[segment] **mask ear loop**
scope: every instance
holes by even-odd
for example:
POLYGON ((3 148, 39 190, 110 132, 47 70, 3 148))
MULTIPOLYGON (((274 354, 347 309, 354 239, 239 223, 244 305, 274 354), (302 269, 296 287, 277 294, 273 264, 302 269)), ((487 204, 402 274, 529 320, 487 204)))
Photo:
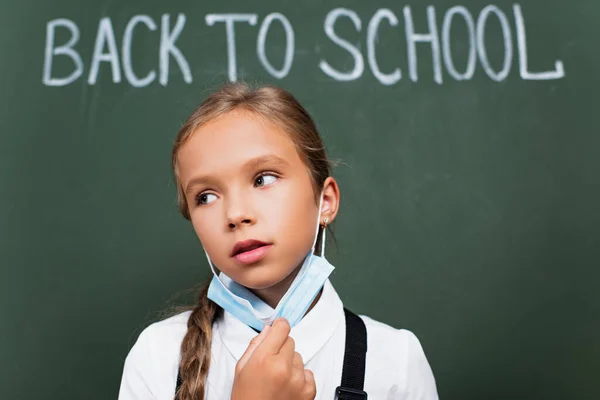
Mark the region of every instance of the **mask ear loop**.
POLYGON ((314 254, 316 249, 316 245, 318 240, 319 234, 320 223, 321 213, 322 204, 323 196, 322 198, 323 192, 321 192, 319 203, 319 207, 316 225, 315 232, 315 237, 313 243, 311 247, 311 253, 314 254))
POLYGON ((325 258, 325 249, 326 233, 328 218, 324 218, 324 223, 322 227, 321 247, 320 257, 321 256, 324 260, 325 258))
POLYGON ((211 270, 216 277, 217 275, 217 274, 209 256, 205 249, 203 248, 205 255, 211 269, 211 270))
POLYGON ((316 249, 315 249, 319 234, 319 228, 322 227, 321 236, 321 250, 319 255, 325 260, 325 249, 326 233, 326 229, 329 219, 326 217, 323 222, 323 225, 320 224, 320 222, 322 207, 323 197, 324 191, 322 191, 320 195, 318 216, 314 242, 312 248, 312 253, 314 254, 316 249))

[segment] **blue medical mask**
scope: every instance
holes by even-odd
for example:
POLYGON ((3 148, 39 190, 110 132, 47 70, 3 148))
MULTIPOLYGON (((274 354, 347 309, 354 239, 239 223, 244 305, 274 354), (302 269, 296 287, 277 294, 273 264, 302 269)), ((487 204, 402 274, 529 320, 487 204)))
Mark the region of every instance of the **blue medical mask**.
POLYGON ((271 325, 277 318, 282 317, 288 320, 292 328, 301 320, 328 278, 334 268, 325 258, 325 228, 322 229, 321 252, 319 257, 314 254, 318 234, 322 200, 321 196, 314 242, 297 275, 287 291, 274 309, 245 287, 234 281, 222 272, 218 276, 208 254, 204 251, 214 276, 208 289, 208 298, 220 306, 245 324, 261 332, 265 324, 271 325))

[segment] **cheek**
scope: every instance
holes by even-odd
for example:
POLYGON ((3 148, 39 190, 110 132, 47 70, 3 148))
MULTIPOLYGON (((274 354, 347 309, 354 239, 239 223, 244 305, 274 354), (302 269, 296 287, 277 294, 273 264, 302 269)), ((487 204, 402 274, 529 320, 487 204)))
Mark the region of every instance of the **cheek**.
POLYGON ((229 262, 229 253, 231 249, 228 244, 227 236, 223 231, 223 222, 222 218, 218 217, 219 213, 213 210, 210 212, 200 212, 196 213, 192 212, 190 216, 194 230, 202 246, 209 256, 216 267, 225 271, 229 262))
POLYGON ((304 190, 286 198, 279 209, 278 222, 279 227, 277 234, 289 243, 294 244, 295 250, 300 255, 309 250, 312 245, 313 240, 317 223, 317 207, 314 203, 314 199, 311 192, 307 192, 304 190))
POLYGON ((194 230, 203 247, 207 248, 206 247, 206 240, 203 236, 204 232, 201 228, 200 230, 200 223, 196 220, 192 218, 193 219, 191 219, 194 230))
POLYGON ((209 254, 213 253, 214 254, 213 250, 216 242, 215 237, 217 236, 213 233, 216 229, 216 225, 211 221, 204 218, 200 218, 199 216, 192 213, 191 216, 191 221, 195 232, 202 245, 209 253, 209 254))

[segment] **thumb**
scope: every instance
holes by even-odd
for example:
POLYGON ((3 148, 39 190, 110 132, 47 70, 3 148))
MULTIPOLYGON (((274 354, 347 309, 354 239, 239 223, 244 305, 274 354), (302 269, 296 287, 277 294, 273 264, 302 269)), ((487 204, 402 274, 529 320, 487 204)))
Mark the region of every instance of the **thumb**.
POLYGON ((270 328, 266 323, 261 332, 251 340, 246 350, 238 362, 236 366, 236 372, 239 373, 251 357, 256 348, 260 345, 266 336, 270 328))

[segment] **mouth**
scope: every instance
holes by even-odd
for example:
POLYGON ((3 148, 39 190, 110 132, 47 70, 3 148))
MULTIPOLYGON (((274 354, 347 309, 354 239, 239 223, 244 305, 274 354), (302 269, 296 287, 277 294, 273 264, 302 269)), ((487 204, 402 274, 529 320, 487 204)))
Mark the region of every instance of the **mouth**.
POLYGON ((268 250, 272 247, 272 244, 267 243, 252 239, 243 241, 237 242, 233 248, 231 253, 231 257, 235 259, 239 262, 243 264, 251 264, 256 262, 263 258, 267 254, 268 250))

